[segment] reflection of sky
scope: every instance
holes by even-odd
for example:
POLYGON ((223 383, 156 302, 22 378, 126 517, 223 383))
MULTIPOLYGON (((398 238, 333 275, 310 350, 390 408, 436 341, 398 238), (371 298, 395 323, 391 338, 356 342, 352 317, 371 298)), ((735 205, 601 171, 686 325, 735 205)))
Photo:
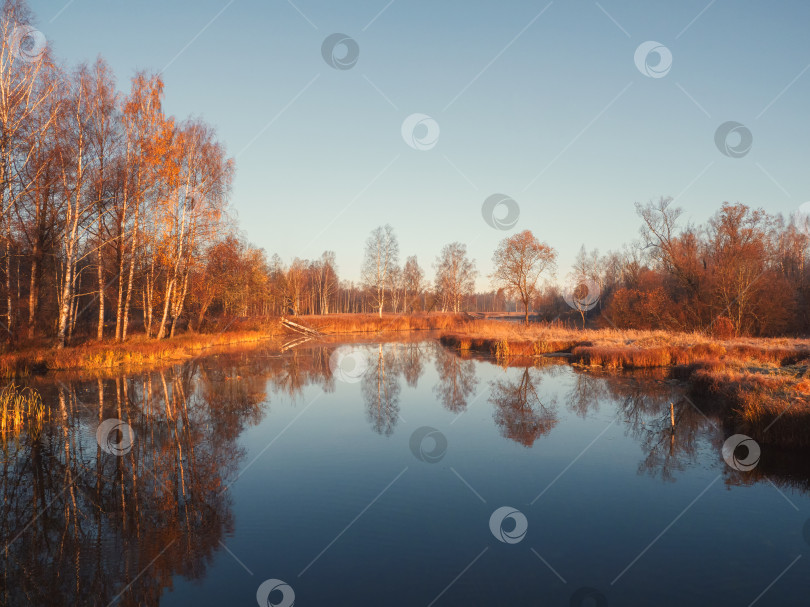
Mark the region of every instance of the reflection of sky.
MULTIPOLYGON (((317 379, 294 399, 272 389, 266 418, 240 435, 240 443, 248 450, 243 463, 253 462, 230 490, 237 527, 226 546, 255 574, 249 577, 229 553, 221 551, 202 584, 179 583, 166 605, 211 604, 237 594, 248 598, 262 580, 273 577, 291 584, 297 596, 319 604, 350 593, 355 604, 426 605, 447 587, 436 606, 470 604, 514 605, 569 604, 569 597, 581 586, 597 587, 612 605, 646 605, 651 595, 656 605, 682 605, 697 597, 716 604, 748 604, 805 548, 798 534, 807 515, 795 511, 772 485, 763 480, 750 486, 724 488, 724 482, 735 478, 723 462, 716 439, 722 432, 657 380, 580 372, 565 364, 528 370, 535 393, 555 412, 558 422, 529 448, 505 437, 494 416, 498 409, 521 408, 519 401, 491 402, 493 381, 519 384, 525 369, 471 360, 479 384, 462 415, 445 407, 437 397, 434 387, 453 378, 442 376, 435 357, 455 354, 422 344, 423 372, 415 389, 403 381, 404 344, 383 346, 387 372, 400 383, 397 401, 401 417, 390 437, 376 432, 367 415, 379 406, 360 383, 335 382, 333 391, 324 393, 317 379), (668 401, 684 404, 672 452, 682 465, 673 470, 673 482, 663 481, 660 469, 641 469, 649 454, 642 438, 668 419, 668 401), (504 505, 520 511, 529 522, 526 537, 514 546, 497 542, 489 527, 490 515, 504 505), (411 437, 426 425, 447 437, 447 452, 434 464, 413 456, 411 437), (639 431, 627 422, 629 396, 639 401, 639 431), (535 555, 540 554, 565 580, 565 584, 535 555), (476 565, 458 575, 479 554, 476 565)), ((807 571, 801 561, 768 591, 766 604, 790 604, 799 597, 807 571)), ((808 496, 780 485, 785 494, 805 512, 808 496)), ((380 349, 371 344, 359 346, 373 366, 380 349)), ((671 454, 668 430, 664 434, 664 454, 671 454)), ((309 351, 298 351, 302 370, 309 351)))
MULTIPOLYGON (((766 4, 696 1, 679 2, 525 3, 362 0, 350 4, 319 1, 277 2, 202 0, 192 3, 75 1, 57 9, 51 0, 31 0, 37 23, 59 56, 71 64, 104 55, 125 87, 133 69, 165 70, 167 112, 182 117, 197 115, 214 124, 238 163, 233 202, 249 239, 288 261, 295 256, 314 257, 327 248, 336 251, 342 277, 358 279, 363 239, 376 225, 391 223, 399 235, 402 257, 415 253, 427 269, 443 245, 454 240, 466 242, 482 273, 478 287, 486 287, 492 251, 506 233, 487 226, 481 215, 481 204, 490 194, 505 193, 519 202, 521 215, 514 229, 528 229, 559 250, 561 274, 566 273, 580 245, 605 251, 636 238, 638 223, 632 203, 665 195, 676 196, 690 219, 701 223, 727 200, 788 214, 810 197, 806 176, 807 155, 810 42, 805 30, 810 18, 810 5, 800 1, 766 4), (323 40, 337 31, 356 39, 360 58, 351 70, 332 69, 320 55, 323 40), (714 143, 715 130, 727 121, 741 122, 754 136, 750 153, 738 159, 721 155, 714 143), (401 138, 402 122, 414 112, 431 116, 440 129, 436 146, 426 150, 411 149, 401 138), (645 41, 658 41, 672 53, 672 69, 661 78, 643 76, 633 61, 636 49, 645 41)), ((416 132, 417 139, 428 134, 424 124, 416 132)))

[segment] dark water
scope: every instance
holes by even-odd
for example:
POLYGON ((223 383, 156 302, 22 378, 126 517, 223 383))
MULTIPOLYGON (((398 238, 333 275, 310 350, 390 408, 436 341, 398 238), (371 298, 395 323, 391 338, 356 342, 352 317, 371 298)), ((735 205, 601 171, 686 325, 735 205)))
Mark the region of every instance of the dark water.
POLYGON ((103 379, 49 379, 36 382, 51 409, 51 421, 38 433, 5 438, 2 456, 2 569, 0 600, 7 605, 303 605, 443 606, 452 605, 678 605, 807 605, 810 582, 810 487, 805 454, 781 454, 763 447, 761 461, 747 473, 725 464, 720 449, 732 431, 702 414, 677 384, 654 375, 596 375, 552 360, 505 368, 484 360, 462 359, 429 341, 406 343, 300 346, 283 354, 272 348, 200 359, 158 372, 103 379), (125 426, 99 437, 96 429, 107 420, 123 420, 125 426), (675 429, 671 428, 670 403, 674 403, 675 429))

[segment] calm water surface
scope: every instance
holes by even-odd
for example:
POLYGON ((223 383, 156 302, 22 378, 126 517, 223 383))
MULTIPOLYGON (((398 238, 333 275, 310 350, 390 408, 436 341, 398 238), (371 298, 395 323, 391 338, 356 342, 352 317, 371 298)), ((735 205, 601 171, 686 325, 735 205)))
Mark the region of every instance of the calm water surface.
POLYGON ((429 339, 422 342, 301 345, 284 353, 272 348, 212 356, 155 372, 100 379, 49 378, 33 381, 51 408, 51 421, 38 433, 5 438, 2 456, 2 569, 0 602, 9 605, 293 605, 425 606, 474 605, 678 605, 807 605, 810 582, 810 500, 806 454, 783 454, 764 448, 760 463, 750 473, 734 470, 722 460, 721 445, 733 432, 686 399, 679 384, 653 375, 601 375, 549 360, 504 368, 491 361, 460 358, 429 339), (133 435, 116 431, 100 446, 96 430, 106 419, 129 422, 133 435), (670 403, 674 404, 675 428, 671 428, 670 403))

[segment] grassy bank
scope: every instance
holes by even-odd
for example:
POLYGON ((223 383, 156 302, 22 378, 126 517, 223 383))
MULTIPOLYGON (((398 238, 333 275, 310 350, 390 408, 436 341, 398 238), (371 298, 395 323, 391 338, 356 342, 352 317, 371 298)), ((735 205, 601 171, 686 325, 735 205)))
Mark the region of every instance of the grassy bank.
POLYGON ((668 368, 670 376, 687 381, 692 396, 702 399, 727 423, 737 431, 751 436, 760 442, 795 447, 810 447, 810 339, 765 339, 745 338, 718 340, 699 334, 606 330, 574 331, 487 321, 469 321, 440 337, 441 344, 462 352, 478 352, 505 362, 555 353, 565 355, 572 364, 610 369, 668 368))
MULTIPOLYGON (((284 341, 286 336, 294 337, 298 335, 283 327, 278 319, 243 319, 224 323, 219 327, 213 327, 210 333, 188 333, 160 341, 137 335, 122 343, 90 341, 58 350, 49 346, 31 345, 0 354, 0 378, 12 378, 57 371, 105 370, 121 367, 149 367, 199 356, 207 350, 225 346, 258 344, 272 338, 284 341)), ((388 315, 356 314, 291 317, 293 321, 327 335, 345 335, 350 334, 381 335, 415 331, 447 330, 460 325, 461 316, 435 313, 416 315, 388 315)))
POLYGON ((159 341, 142 337, 135 337, 122 343, 108 342, 91 342, 58 350, 54 348, 30 347, 0 354, 0 377, 6 378, 21 377, 53 371, 68 371, 88 369, 107 369, 123 366, 142 367, 186 359, 198 355, 208 349, 236 344, 258 343, 267 339, 269 335, 254 331, 234 331, 217 334, 187 334, 159 341))
POLYGON ((729 340, 718 340, 699 333, 676 333, 660 331, 645 331, 605 329, 584 331, 550 328, 544 325, 531 325, 527 327, 520 324, 485 320, 462 321, 454 330, 442 333, 440 340, 446 346, 460 350, 471 350, 502 357, 535 356, 552 353, 567 354, 575 363, 608 368, 644 368, 683 365, 702 360, 723 358, 783 365, 795 363, 810 356, 810 339, 773 339, 741 338, 729 340))

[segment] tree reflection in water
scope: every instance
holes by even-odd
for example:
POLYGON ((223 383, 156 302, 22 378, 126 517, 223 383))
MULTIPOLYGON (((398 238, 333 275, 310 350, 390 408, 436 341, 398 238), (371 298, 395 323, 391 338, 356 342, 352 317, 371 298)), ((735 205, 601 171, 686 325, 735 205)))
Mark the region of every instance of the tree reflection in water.
POLYGON ((701 437, 710 438, 719 432, 717 423, 704 416, 689 400, 684 394, 683 387, 667 379, 663 370, 650 370, 627 373, 594 373, 590 371, 580 371, 575 374, 574 385, 567 399, 569 409, 582 417, 597 410, 601 403, 615 403, 616 411, 628 434, 636 440, 645 454, 638 471, 670 482, 675 480, 675 473, 684 471, 687 466, 697 461, 697 444, 701 437))
POLYGON ((421 342, 411 342, 399 346, 400 358, 400 363, 404 379, 409 387, 413 388, 417 388, 419 379, 424 372, 423 360, 429 359, 429 349, 425 343, 421 342))
MULTIPOLYGON (((310 344, 297 350, 222 354, 157 371, 103 379, 40 379, 33 382, 51 408, 51 422, 31 433, 2 439, 0 459, 0 563, 0 604, 106 605, 115 599, 122 605, 156 604, 176 575, 199 580, 235 523, 227 486, 237 477, 245 452, 238 442, 244 429, 260 422, 269 409, 268 391, 302 402, 305 388, 312 385, 330 394, 338 388, 328 362, 337 344, 310 344), (118 458, 101 451, 94 433, 101 422, 112 417, 130 423, 136 435, 132 450, 118 458)), ((682 388, 659 373, 600 373, 539 361, 505 370, 505 375, 487 383, 494 420, 503 436, 529 448, 559 423, 556 401, 540 382, 558 374, 572 386, 564 398, 571 418, 591 416, 603 406, 615 415, 643 452, 638 471, 668 482, 699 461, 698 445, 705 442, 719 460, 724 437, 732 433, 715 418, 708 418, 683 395, 682 388)), ((368 368, 359 383, 365 414, 373 432, 390 437, 400 420, 401 378, 414 389, 432 356, 439 379, 431 388, 437 400, 448 412, 463 412, 480 389, 477 373, 489 375, 489 363, 461 357, 430 341, 406 343, 357 345, 367 356, 368 368)), ((803 460, 791 456, 779 461, 770 450, 758 468, 747 475, 724 468, 728 484, 770 483, 807 492, 810 475, 803 460)))
POLYGON ((495 407, 494 419, 504 436, 530 448, 539 437, 550 432, 558 422, 556 406, 553 400, 545 399, 548 404, 542 401, 537 389, 541 379, 541 371, 526 365, 516 379, 503 379, 490 382, 491 391, 489 400, 495 407))
POLYGON ((361 388, 366 408, 367 417, 373 429, 376 433, 388 436, 392 435, 399 418, 400 407, 399 402, 401 387, 399 381, 399 374, 400 370, 396 355, 396 347, 379 345, 375 348, 367 348, 367 355, 368 368, 363 375, 361 382, 361 388))
POLYGON ((436 369, 439 376, 439 381, 433 388, 434 393, 446 409, 457 414, 466 410, 469 399, 474 393, 478 384, 478 379, 476 375, 476 364, 473 360, 465 359, 441 347, 436 353, 436 369))
POLYGON ((55 422, 36 436, 24 435, 3 444, 3 461, 0 470, 0 536, 3 542, 3 572, 0 590, 3 604, 106 605, 116 598, 123 605, 156 604, 174 574, 200 580, 223 535, 234 529, 229 497, 222 489, 235 474, 244 452, 235 441, 244 427, 261 419, 261 404, 265 397, 262 381, 230 381, 204 363, 189 363, 158 372, 93 381, 60 380, 38 386, 47 402, 53 403, 55 422), (136 437, 131 450, 119 457, 103 452, 96 441, 95 430, 100 422, 113 417, 131 424, 136 437), (149 565, 149 575, 138 575, 149 565))

